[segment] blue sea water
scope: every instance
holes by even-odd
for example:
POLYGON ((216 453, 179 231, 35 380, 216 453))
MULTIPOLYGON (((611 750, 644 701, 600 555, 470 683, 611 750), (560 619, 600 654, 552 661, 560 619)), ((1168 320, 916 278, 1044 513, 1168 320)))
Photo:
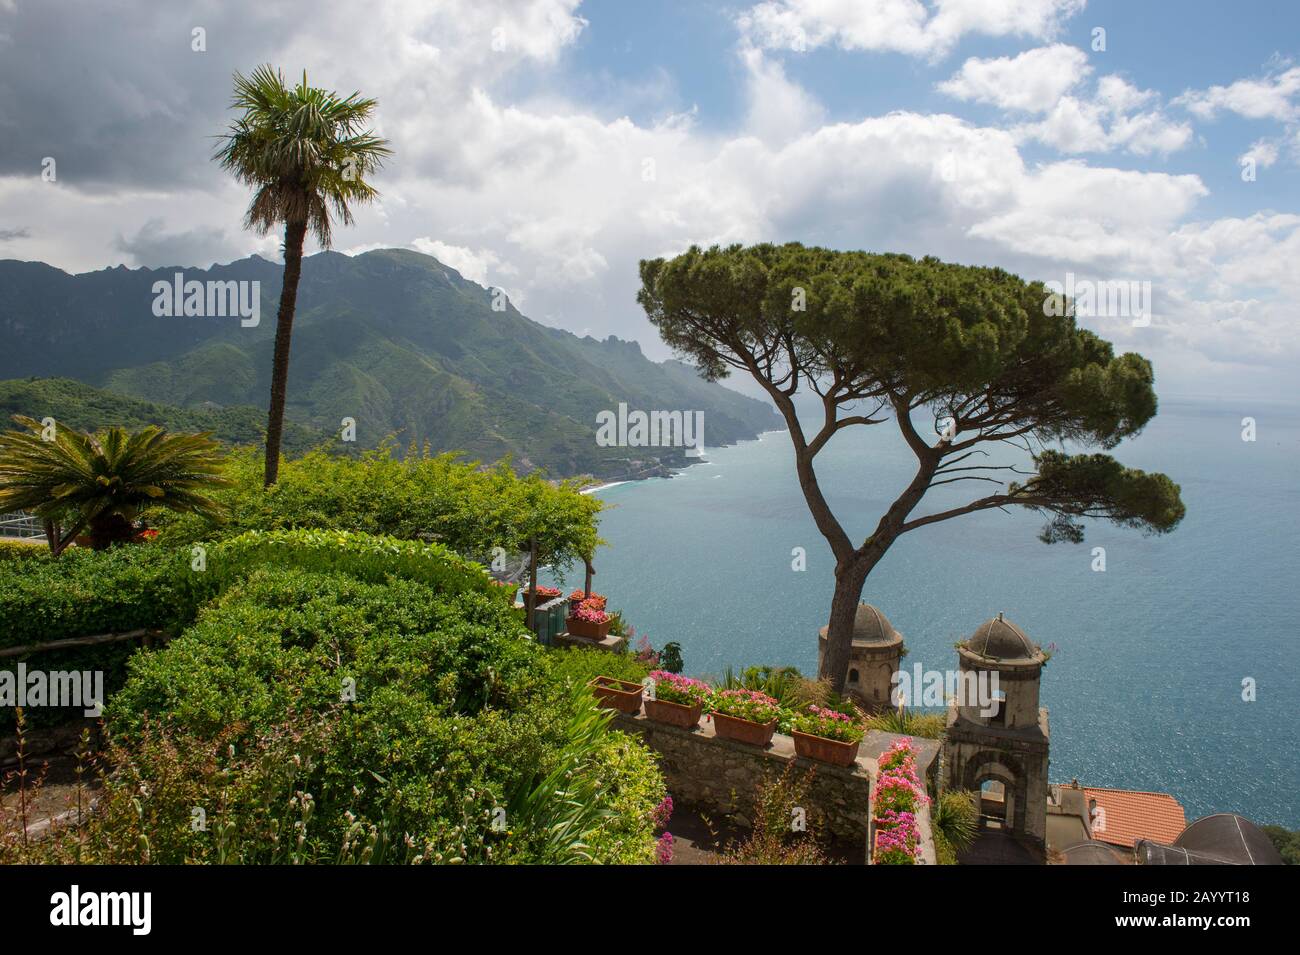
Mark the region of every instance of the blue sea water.
MULTIPOLYGON (((1051 781, 1078 779, 1087 785, 1170 792, 1184 804, 1190 820, 1214 811, 1237 811, 1257 821, 1300 828, 1300 763, 1295 721, 1300 712, 1300 534, 1300 408, 1280 403, 1167 400, 1147 430, 1112 452, 1128 465, 1167 473, 1181 485, 1188 516, 1172 534, 1156 537, 1092 522, 1084 545, 1043 545, 1035 537, 1043 519, 1025 512, 972 514, 920 529, 901 537, 868 580, 863 599, 877 605, 907 639, 907 665, 942 670, 956 666, 954 643, 1001 610, 1039 643, 1058 647, 1044 673, 1041 702, 1051 710, 1051 781), (1242 418, 1257 419, 1257 441, 1242 441, 1242 418), (1105 547, 1106 571, 1093 571, 1093 547, 1105 547), (1243 701, 1243 679, 1257 683, 1257 701, 1243 701)), ((796 480, 788 434, 774 431, 757 440, 709 451, 707 460, 671 478, 611 486, 596 492, 605 502, 595 585, 655 647, 678 640, 690 674, 718 674, 728 665, 779 664, 816 672, 816 630, 826 622, 832 589, 832 556, 811 520, 796 480), (792 548, 806 548, 807 570, 792 571, 792 548)), ((843 431, 817 460, 822 487, 850 535, 860 542, 908 479, 914 463, 892 424, 843 431)), ((991 485, 966 483, 933 490, 916 513, 926 513, 987 492, 991 485)))

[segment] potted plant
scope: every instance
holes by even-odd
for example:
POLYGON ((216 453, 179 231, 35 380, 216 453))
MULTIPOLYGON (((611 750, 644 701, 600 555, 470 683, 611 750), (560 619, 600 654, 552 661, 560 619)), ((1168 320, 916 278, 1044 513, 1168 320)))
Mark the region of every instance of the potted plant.
POLYGON ((796 715, 792 721, 791 733, 797 755, 838 766, 848 767, 855 763, 863 733, 862 728, 849 716, 831 709, 810 704, 804 712, 796 715))
POLYGON ((601 641, 608 635, 612 618, 604 609, 604 598, 599 598, 599 601, 593 600, 584 601, 571 609, 566 621, 566 628, 570 634, 601 641))
POLYGON ((588 683, 601 706, 630 714, 636 714, 640 709, 644 686, 641 684, 605 676, 598 676, 588 683))
POLYGON ((594 592, 585 592, 580 589, 576 589, 570 593, 568 599, 572 607, 584 605, 597 610, 606 610, 607 597, 594 592))
POLYGON ((560 596, 562 592, 557 588, 539 585, 532 590, 525 590, 523 597, 525 609, 536 608, 560 596))
POLYGON ((883 865, 915 865, 921 854, 919 834, 913 813, 889 810, 875 820, 872 863, 883 865))
POLYGON ((513 606, 517 598, 519 586, 517 582, 506 580, 489 579, 489 583, 496 588, 498 592, 503 595, 509 604, 513 606))
POLYGON ((777 700, 761 692, 741 689, 715 691, 710 697, 708 705, 718 736, 741 742, 764 747, 769 744, 774 733, 781 708, 777 700))
POLYGON ((689 729, 697 726, 705 703, 711 691, 711 687, 703 681, 656 669, 649 674, 653 686, 652 696, 645 698, 646 717, 654 721, 689 729))

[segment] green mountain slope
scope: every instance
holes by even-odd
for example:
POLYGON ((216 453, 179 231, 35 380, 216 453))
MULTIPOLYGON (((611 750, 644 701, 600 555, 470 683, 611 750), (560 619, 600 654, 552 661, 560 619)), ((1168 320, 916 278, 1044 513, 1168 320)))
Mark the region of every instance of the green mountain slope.
MULTIPOLYGON (((211 407, 184 408, 145 401, 100 389, 66 378, 0 380, 0 425, 10 426, 12 414, 21 414, 38 420, 51 417, 61 424, 75 429, 92 431, 114 426, 137 430, 146 425, 155 424, 174 431, 211 431, 214 437, 229 444, 260 444, 264 439, 266 412, 249 406, 219 408, 211 407)), ((300 452, 330 440, 331 435, 290 422, 286 428, 285 445, 290 452, 300 452)))
MULTIPOLYGON (((589 473, 608 478, 658 473, 685 460, 681 449, 599 448, 595 442, 596 415, 626 402, 629 409, 703 411, 707 445, 727 444, 781 425, 768 405, 699 379, 694 370, 677 362, 651 363, 632 341, 586 339, 532 322, 512 307, 494 312, 491 292, 428 256, 405 250, 380 250, 353 257, 327 252, 305 259, 294 331, 288 416, 313 431, 333 434, 345 417, 356 420, 358 444, 372 447, 388 435, 493 461, 509 453, 524 467, 542 466, 557 474, 589 473)), ((265 407, 281 269, 273 263, 253 257, 210 269, 117 269, 72 276, 38 263, 0 262, 0 331, 9 347, 0 358, 0 377, 61 375, 179 410, 213 405, 265 407), (260 281, 261 321, 258 327, 242 328, 238 318, 155 317, 153 282, 170 282, 178 270, 186 280, 260 281)))

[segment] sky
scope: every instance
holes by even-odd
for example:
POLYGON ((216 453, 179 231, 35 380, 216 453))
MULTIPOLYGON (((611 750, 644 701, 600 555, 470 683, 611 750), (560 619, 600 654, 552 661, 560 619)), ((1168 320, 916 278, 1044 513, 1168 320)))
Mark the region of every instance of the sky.
POLYGON ((1300 62, 1300 3, 1263 0, 787 0, 631 3, 624 0, 313 0, 0 0, 0 258, 44 261, 73 273, 115 266, 205 266, 254 254, 279 258, 279 236, 258 237, 241 226, 249 194, 210 160, 219 135, 231 121, 231 75, 267 62, 319 86, 377 97, 376 129, 396 152, 374 181, 382 197, 334 235, 339 252, 403 246, 430 253, 476 282, 502 288, 528 317, 581 334, 635 339, 656 360, 670 356, 635 301, 638 260, 717 243, 776 241, 904 253, 1005 268, 1032 280, 1150 284, 1150 321, 1115 314, 1081 314, 1080 323, 1153 360, 1162 395, 1294 399, 1300 346, 1300 62))

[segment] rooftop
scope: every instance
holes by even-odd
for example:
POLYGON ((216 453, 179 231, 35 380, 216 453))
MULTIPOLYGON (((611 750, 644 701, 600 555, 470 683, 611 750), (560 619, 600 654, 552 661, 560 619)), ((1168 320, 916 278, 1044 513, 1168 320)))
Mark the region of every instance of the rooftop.
POLYGON ((1131 849, 1139 838, 1164 843, 1172 843, 1183 831, 1186 826, 1185 810, 1173 796, 1163 793, 1088 787, 1083 787, 1088 806, 1094 801, 1103 814, 1093 814, 1093 840, 1131 849))

